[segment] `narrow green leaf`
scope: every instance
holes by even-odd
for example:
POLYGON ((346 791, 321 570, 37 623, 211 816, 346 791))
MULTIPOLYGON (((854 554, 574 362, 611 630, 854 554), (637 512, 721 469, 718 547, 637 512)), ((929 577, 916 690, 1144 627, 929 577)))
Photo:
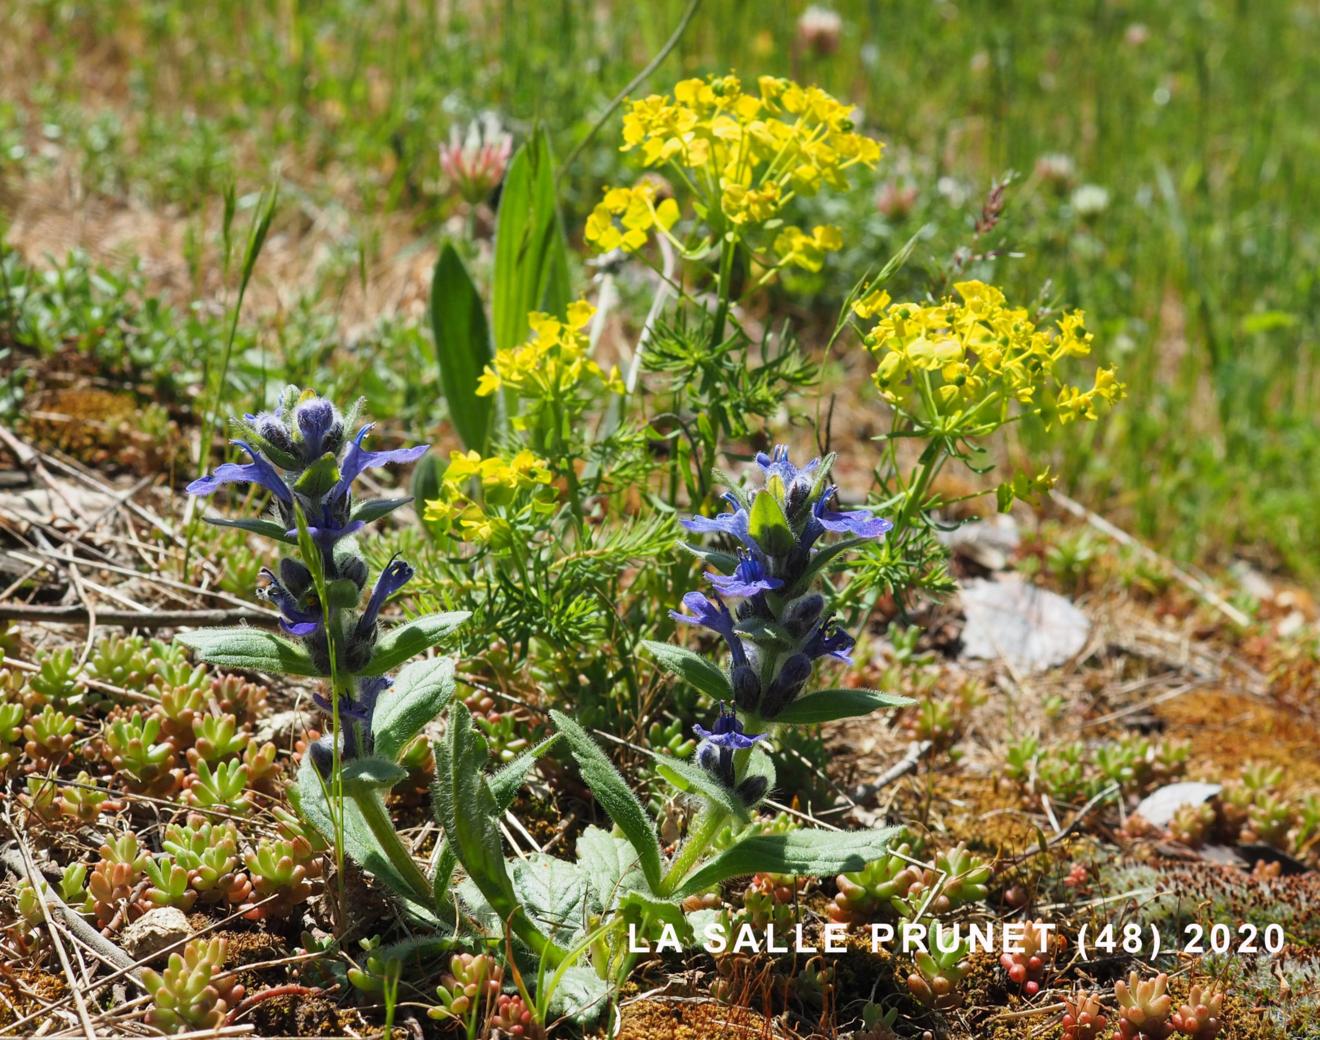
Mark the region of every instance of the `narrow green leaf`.
POLYGON ((313 664, 309 655, 303 647, 274 634, 244 627, 237 628, 197 629, 181 633, 175 638, 193 651, 198 659, 225 669, 293 675, 312 676, 320 674, 313 664))
POLYGON ((799 697, 771 721, 778 723, 803 725, 828 722, 839 719, 866 715, 879 708, 907 706, 915 702, 910 698, 877 690, 840 688, 819 691, 799 697))
POLYGON ((285 544, 297 544, 296 535, 290 536, 283 524, 270 520, 251 518, 227 518, 216 516, 206 516, 205 521, 214 526, 236 528, 267 537, 285 544))
POLYGON ((716 700, 731 700, 732 692, 727 674, 712 662, 688 649, 670 644, 647 640, 643 640, 640 645, 666 670, 716 700))
POLYGON ((653 890, 658 889, 661 876, 661 851, 653 823, 638 798, 605 754, 584 729, 561 712, 553 709, 550 714, 557 728, 567 741, 584 779, 596 798, 635 849, 645 878, 653 890))
POLYGON ((369 500, 355 507, 351 515, 352 520, 370 523, 411 502, 412 496, 407 496, 388 499, 369 500))
POLYGON ((375 754, 395 762, 406 746, 431 721, 437 717, 453 696, 455 663, 450 657, 413 661, 398 674, 392 686, 380 694, 372 718, 372 731, 375 754))
POLYGON ((812 877, 823 877, 862 869, 867 863, 880 857, 902 828, 849 832, 805 828, 778 834, 752 835, 735 844, 688 877, 676 895, 685 896, 711 887, 731 878, 764 872, 812 877))
POLYGON ((431 323, 441 383, 452 422, 466 448, 484 453, 490 434, 495 398, 477 396, 476 390, 479 377, 492 358, 490 336, 482 299, 459 254, 451 242, 445 241, 433 272, 430 302, 431 323))
POLYGON ((520 344, 528 336, 528 312, 544 309, 563 317, 568 299, 567 249, 557 207, 552 155, 544 130, 539 129, 532 139, 519 149, 507 169, 497 216, 492 297, 492 327, 495 349, 506 349, 520 344))
POLYGON ((404 662, 438 644, 470 616, 470 612, 459 611, 426 615, 392 629, 378 640, 372 656, 362 674, 371 675, 380 675, 390 671, 404 662))

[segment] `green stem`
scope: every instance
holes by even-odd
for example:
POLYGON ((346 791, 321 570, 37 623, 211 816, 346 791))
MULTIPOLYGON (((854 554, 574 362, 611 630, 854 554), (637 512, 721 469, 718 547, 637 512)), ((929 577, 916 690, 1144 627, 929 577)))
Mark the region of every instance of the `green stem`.
POLYGON ((664 896, 672 895, 678 888, 707 849, 728 817, 728 811, 708 803, 700 812, 690 828, 688 838, 671 863, 669 870, 661 880, 659 893, 664 896))
POLYGON ((732 266, 736 249, 736 241, 730 234, 726 233, 722 246, 717 288, 719 300, 714 322, 711 341, 712 350, 718 348, 723 341, 725 328, 730 307, 732 266))
POLYGON ((429 908, 432 904, 432 890, 430 884, 393 827, 379 798, 371 792, 349 792, 369 828, 378 847, 386 856, 405 881, 419 904, 429 908))

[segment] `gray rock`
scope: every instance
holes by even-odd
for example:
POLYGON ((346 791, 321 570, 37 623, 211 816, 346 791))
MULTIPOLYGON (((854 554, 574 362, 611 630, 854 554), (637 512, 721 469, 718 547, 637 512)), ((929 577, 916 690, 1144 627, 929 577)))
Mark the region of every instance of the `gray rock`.
POLYGON ((953 553, 992 571, 998 571, 1006 569, 1020 542, 1019 526, 1010 514, 995 514, 982 520, 965 523, 951 530, 937 530, 937 538, 953 553))
POLYGON ((960 597, 966 621, 962 636, 962 656, 972 659, 1005 660, 1015 670, 1024 674, 1039 673, 1067 662, 1082 651, 1089 637, 1091 625, 1086 615, 1064 597, 1014 578, 1000 580, 972 580, 962 587, 960 597))
POLYGON ((254 727, 254 739, 259 744, 271 742, 279 748, 288 748, 309 729, 315 725, 315 718, 313 714, 296 709, 292 709, 271 714, 259 720, 254 727))
POLYGON ((147 960, 160 951, 192 936, 192 930, 184 913, 176 907, 159 907, 151 910, 127 926, 119 937, 120 946, 135 960, 147 960))
POLYGON ((1165 828, 1179 809, 1185 805, 1200 805, 1217 795, 1221 789, 1220 785, 1212 783, 1190 781, 1168 784, 1154 791, 1143 799, 1133 812, 1158 828, 1165 828))

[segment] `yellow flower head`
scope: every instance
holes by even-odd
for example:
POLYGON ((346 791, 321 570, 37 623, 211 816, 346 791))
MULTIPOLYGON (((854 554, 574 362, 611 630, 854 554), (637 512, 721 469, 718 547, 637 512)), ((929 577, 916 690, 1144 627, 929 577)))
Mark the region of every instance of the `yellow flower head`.
POLYGON ((608 188, 588 218, 585 230, 586 240, 599 252, 608 252, 618 248, 633 253, 646 244, 649 232, 656 227, 666 233, 676 222, 680 214, 677 203, 671 198, 664 199, 657 205, 654 200, 656 188, 652 183, 644 181, 632 188, 608 188))

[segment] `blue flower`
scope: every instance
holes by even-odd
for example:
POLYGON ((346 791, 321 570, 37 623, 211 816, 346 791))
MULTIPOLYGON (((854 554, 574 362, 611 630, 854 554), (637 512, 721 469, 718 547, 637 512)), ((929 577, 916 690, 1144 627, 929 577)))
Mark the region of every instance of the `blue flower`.
POLYGON ((784 505, 787 513, 793 514, 810 495, 815 486, 817 471, 823 461, 819 458, 814 459, 801 468, 795 466, 789 458, 787 445, 776 445, 771 456, 762 452, 757 454, 756 461, 764 473, 767 483, 777 477, 784 487, 784 505))
POLYGON ((828 504, 838 488, 831 486, 822 494, 813 507, 813 516, 825 530, 836 533, 849 533, 856 537, 868 539, 881 537, 893 528, 892 521, 875 516, 868 510, 835 511, 828 508, 828 504))
POLYGON ((693 730, 703 741, 724 750, 746 750, 758 742, 768 738, 768 734, 746 735, 742 724, 737 718, 735 712, 729 710, 721 703, 714 731, 709 731, 699 724, 693 725, 693 730))
POLYGON ((733 511, 719 514, 713 518, 697 516, 681 520, 681 526, 692 533, 717 533, 729 535, 751 549, 759 549, 751 538, 749 531, 749 517, 746 510, 734 495, 726 494, 723 498, 733 506, 733 511))
POLYGON ((781 588, 784 583, 781 579, 769 576, 764 565, 759 558, 742 553, 733 575, 726 576, 715 572, 707 572, 707 577, 713 587, 722 595, 734 598, 748 598, 763 592, 781 588))
POLYGON ((728 645, 735 667, 747 666, 747 658, 745 649, 735 630, 735 619, 717 595, 713 600, 702 593, 693 591, 685 595, 682 601, 689 614, 671 610, 669 615, 675 620, 685 623, 701 625, 721 635, 728 645))
POLYGON ((847 633, 838 628, 832 620, 827 620, 817 627, 803 648, 804 653, 814 660, 824 656, 830 656, 846 663, 852 663, 850 653, 856 641, 847 633))
POLYGON ((406 463, 416 461, 430 449, 425 445, 375 452, 362 448, 363 440, 374 424, 369 423, 364 425, 349 446, 340 465, 340 480, 330 491, 328 497, 333 500, 347 496, 352 483, 363 471, 392 463, 406 463))
POLYGON ((261 568, 260 575, 264 583, 259 587, 258 594, 274 603, 283 615, 280 620, 280 624, 284 631, 292 636, 303 637, 311 636, 322 627, 324 619, 321 610, 304 610, 298 606, 298 598, 287 589, 268 568, 261 568))
POLYGON ((343 422, 337 410, 331 402, 321 397, 313 397, 297 405, 293 415, 302 441, 302 456, 305 463, 309 465, 327 453, 337 455, 343 440, 343 422))
POLYGON ((292 493, 276 469, 249 444, 243 441, 232 442, 241 448, 254 460, 247 464, 225 463, 216 468, 215 472, 196 479, 186 486, 187 493, 202 496, 209 496, 226 483, 253 483, 269 489, 285 506, 292 506, 292 493))
MULTIPOLYGON (((363 677, 358 680, 356 697, 341 697, 339 704, 340 729, 337 735, 341 761, 347 761, 371 754, 373 749, 372 724, 375 707, 380 694, 392 686, 393 680, 387 677, 363 677)), ((329 776, 333 763, 333 751, 332 734, 325 734, 312 744, 311 751, 313 763, 323 776, 329 776)), ((318 691, 313 694, 314 703, 327 715, 333 718, 334 709, 329 699, 318 691)))
POLYGON ((359 639, 366 639, 374 628, 380 612, 388 598, 404 586, 414 575, 414 570, 409 564, 395 556, 382 570, 376 582, 366 608, 360 616, 354 632, 359 639))

